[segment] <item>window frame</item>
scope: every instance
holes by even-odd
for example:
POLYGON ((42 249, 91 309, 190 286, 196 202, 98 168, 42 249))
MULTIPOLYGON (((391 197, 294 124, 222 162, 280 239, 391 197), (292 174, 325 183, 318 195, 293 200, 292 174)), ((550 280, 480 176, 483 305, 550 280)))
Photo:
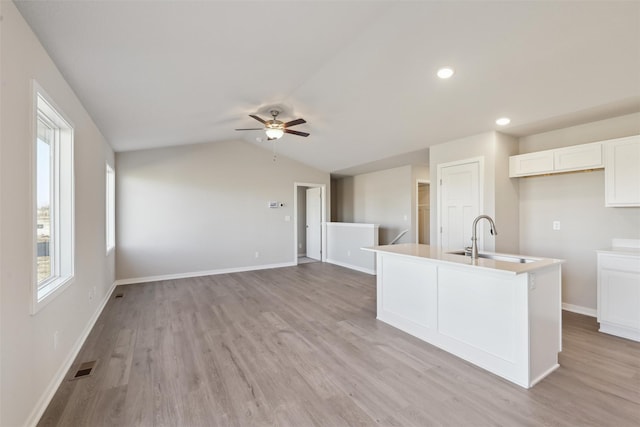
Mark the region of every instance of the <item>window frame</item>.
POLYGON ((74 125, 36 80, 32 80, 33 92, 32 109, 31 168, 32 192, 31 198, 32 208, 32 250, 31 315, 35 314, 42 308, 73 283, 75 275, 75 232, 74 125), (49 250, 51 261, 52 275, 40 283, 38 279, 37 224, 38 207, 37 203, 38 131, 39 121, 52 128, 53 138, 51 150, 50 215, 51 241, 49 250))
POLYGON ((115 220, 115 170, 107 161, 106 166, 106 173, 105 177, 106 183, 105 207, 106 207, 105 225, 106 255, 108 255, 114 250, 116 245, 115 220))

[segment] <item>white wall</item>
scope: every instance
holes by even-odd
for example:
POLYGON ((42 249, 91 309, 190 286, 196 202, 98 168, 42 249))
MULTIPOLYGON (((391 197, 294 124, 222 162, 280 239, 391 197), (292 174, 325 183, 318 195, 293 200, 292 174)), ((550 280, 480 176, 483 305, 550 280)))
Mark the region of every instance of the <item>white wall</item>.
MULTIPOLYGON (((602 170, 594 172, 520 178, 520 252, 524 254, 561 258, 567 261, 563 266, 563 303, 594 311, 596 307, 596 250, 610 246, 612 238, 631 238, 640 239, 640 208, 604 208, 604 174, 602 170), (561 230, 553 232, 551 223, 555 220, 561 221, 561 230)), ((525 153, 622 137, 640 133, 640 113, 610 119, 520 138, 520 152, 525 153)))
POLYGON ((413 177, 412 167, 408 165, 391 169, 343 178, 336 181, 337 201, 338 205, 336 222, 343 222, 379 224, 379 241, 381 245, 387 244, 404 229, 411 229, 400 241, 400 243, 409 242, 415 240, 415 230, 412 223, 415 219, 415 203, 411 205, 415 198, 415 181, 413 177))
POLYGON ((327 235, 327 255, 326 262, 331 263, 375 275, 375 252, 361 250, 364 247, 370 247, 378 245, 379 230, 378 225, 374 224, 334 222, 328 222, 325 227, 327 235))
POLYGON ((439 164, 479 157, 484 158, 483 192, 481 214, 486 214, 494 218, 499 235, 495 236, 489 234, 489 227, 483 227, 483 232, 480 237, 484 242, 484 249, 488 251, 496 251, 506 253, 515 253, 518 249, 518 235, 519 231, 518 220, 518 180, 510 180, 508 176, 508 157, 518 153, 518 142, 515 138, 496 132, 489 132, 472 136, 436 145, 430 146, 431 204, 431 244, 436 246, 438 239, 438 206, 437 199, 438 195, 437 168, 439 164))
POLYGON ((296 254, 294 250, 294 182, 325 184, 329 194, 330 175, 279 155, 275 163, 270 151, 242 141, 232 141, 129 152, 117 153, 117 215, 118 231, 117 278, 130 281, 161 276, 171 276, 292 263, 296 254), (283 208, 272 209, 268 208, 268 201, 277 201, 285 204, 283 208))
POLYGON ((0 5, 0 74, 2 95, 0 99, 0 203, 2 215, 0 219, 0 272, 0 403, 0 426, 33 425, 60 381, 114 281, 114 255, 105 255, 105 161, 113 162, 113 152, 12 2, 2 1, 0 5), (36 79, 75 126, 75 280, 66 290, 34 315, 30 315, 30 295, 32 279, 32 199, 33 172, 31 167, 33 139, 31 129, 33 117, 32 100, 32 78, 36 79), (57 349, 52 348, 54 331, 59 331, 59 343, 57 349), (97 294, 93 299, 89 298, 94 286, 97 294))

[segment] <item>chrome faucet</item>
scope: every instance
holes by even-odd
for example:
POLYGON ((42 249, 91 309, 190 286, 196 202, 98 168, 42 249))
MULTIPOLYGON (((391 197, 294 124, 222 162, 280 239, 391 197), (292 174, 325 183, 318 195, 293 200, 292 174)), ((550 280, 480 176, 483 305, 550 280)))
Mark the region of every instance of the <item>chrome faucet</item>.
MULTIPOLYGON (((488 220, 490 224, 490 233, 494 236, 498 234, 493 220, 490 216, 486 215, 480 215, 474 219, 472 227, 472 245, 470 249, 470 254, 472 259, 478 259, 477 236, 477 224, 479 220, 484 218, 488 220)), ((466 255, 469 248, 465 248, 465 255, 466 255)))

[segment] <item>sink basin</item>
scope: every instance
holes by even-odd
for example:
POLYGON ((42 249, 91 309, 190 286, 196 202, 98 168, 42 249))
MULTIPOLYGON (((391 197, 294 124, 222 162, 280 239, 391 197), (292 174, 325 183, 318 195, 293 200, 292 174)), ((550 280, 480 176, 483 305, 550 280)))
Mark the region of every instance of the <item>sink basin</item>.
MULTIPOLYGON (((480 258, 490 259, 494 260, 515 263, 531 263, 536 261, 536 259, 525 258, 514 256, 495 254, 479 253, 478 256, 480 258)), ((465 251, 464 250, 460 251, 447 252, 450 254, 459 255, 465 255, 465 251)))

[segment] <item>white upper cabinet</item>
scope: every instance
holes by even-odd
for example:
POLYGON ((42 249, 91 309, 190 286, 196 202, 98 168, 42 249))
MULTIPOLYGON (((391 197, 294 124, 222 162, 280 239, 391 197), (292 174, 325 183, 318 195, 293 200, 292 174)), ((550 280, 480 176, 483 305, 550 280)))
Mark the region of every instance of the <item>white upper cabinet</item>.
POLYGON ((553 172, 554 160, 553 150, 548 150, 537 152, 513 156, 509 157, 509 177, 515 177, 551 173, 553 172))
POLYGON ((518 155, 510 157, 510 177, 516 177, 558 173, 602 168, 604 166, 603 162, 602 145, 601 141, 593 143, 585 144, 518 155))
POLYGON ((604 142, 605 156, 605 206, 610 207, 627 207, 640 206, 640 135, 610 140, 604 142))
POLYGON ((595 143, 585 144, 562 148, 554 150, 554 172, 563 172, 602 168, 604 165, 603 161, 602 146, 600 141, 595 143))

